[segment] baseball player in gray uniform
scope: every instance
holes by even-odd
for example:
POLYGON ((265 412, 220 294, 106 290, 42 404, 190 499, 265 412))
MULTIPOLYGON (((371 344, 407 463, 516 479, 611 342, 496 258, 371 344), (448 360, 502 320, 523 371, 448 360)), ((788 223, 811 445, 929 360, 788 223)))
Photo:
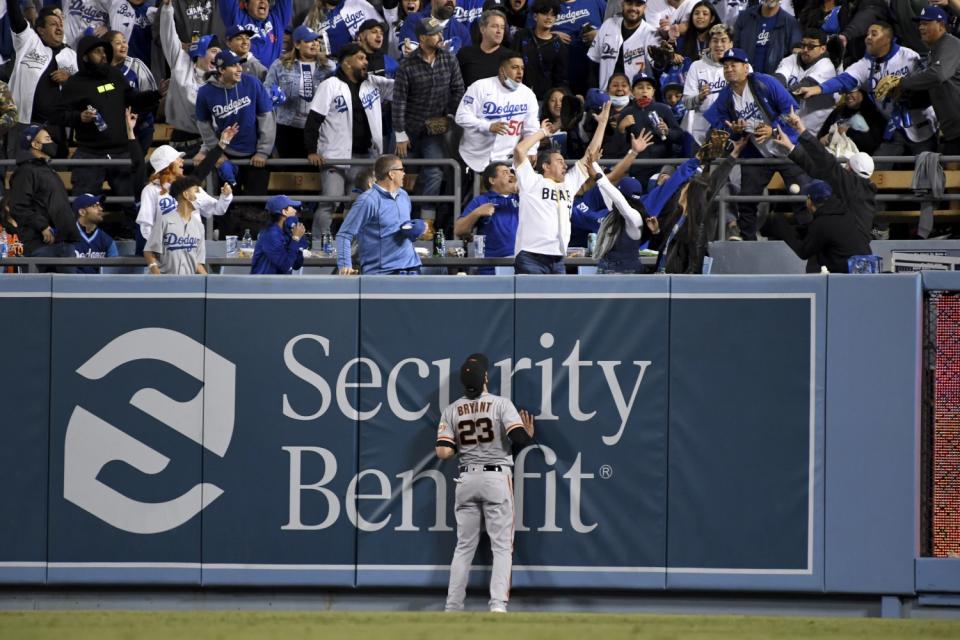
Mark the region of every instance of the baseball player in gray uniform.
POLYGON ((441 416, 436 443, 436 455, 443 460, 460 454, 459 476, 456 480, 455 507, 458 540, 451 565, 446 611, 462 611, 470 568, 479 541, 481 521, 485 522, 486 530, 491 542, 493 558, 489 606, 491 612, 506 613, 509 596, 514 532, 514 513, 511 442, 523 446, 531 441, 534 431, 533 417, 527 411, 518 411, 509 399, 491 394, 487 391, 487 358, 480 353, 468 357, 461 368, 459 375, 466 394, 444 409, 441 416))

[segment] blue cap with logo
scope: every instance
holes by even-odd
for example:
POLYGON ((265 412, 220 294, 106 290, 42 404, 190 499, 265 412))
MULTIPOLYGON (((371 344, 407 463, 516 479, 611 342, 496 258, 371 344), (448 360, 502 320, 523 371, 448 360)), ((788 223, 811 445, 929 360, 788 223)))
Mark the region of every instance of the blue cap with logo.
POLYGON ((244 34, 251 38, 255 35, 254 31, 243 25, 233 25, 226 30, 225 38, 229 40, 239 35, 243 35, 244 34))
POLYGON ((931 22, 936 21, 946 24, 948 21, 948 17, 946 13, 942 8, 934 6, 925 6, 919 15, 912 18, 914 22, 931 22))
POLYGON ((591 88, 587 93, 584 102, 584 110, 591 112, 599 112, 602 108, 604 104, 610 100, 609 94, 597 88, 591 88))
POLYGON ((190 44, 188 52, 191 58, 199 58, 205 56, 209 48, 219 46, 214 35, 205 35, 190 44))
POLYGON ((650 83, 651 87, 656 88, 657 84, 656 80, 651 76, 643 72, 638 72, 633 78, 631 86, 636 87, 639 83, 644 82, 650 83))
POLYGON ((267 211, 273 214, 278 214, 282 213, 284 209, 291 206, 296 208, 300 207, 302 203, 299 201, 293 200, 285 195, 278 195, 270 198, 266 201, 265 207, 267 211))
POLYGON ((23 132, 21 136, 21 148, 26 149, 30 148, 32 142, 40 132, 45 129, 41 125, 31 124, 23 132))
POLYGON ((815 205, 819 205, 829 199, 833 194, 831 187, 825 182, 821 180, 813 180, 803 187, 801 193, 809 198, 815 205))
POLYGON ((96 195, 88 193, 84 193, 76 197, 72 204, 72 209, 75 214, 79 213, 80 210, 94 205, 104 201, 104 196, 100 195, 96 195))
POLYGON ((678 87, 682 90, 684 86, 684 79, 680 73, 664 73, 660 79, 660 88, 664 91, 670 87, 678 87))
POLYGON ((237 56, 229 50, 225 49, 219 52, 215 58, 215 64, 218 70, 231 66, 242 64, 245 60, 237 56))
POLYGON ((292 31, 292 39, 295 43, 303 41, 310 42, 321 38, 321 35, 306 25, 301 25, 292 31))
POLYGON ((731 48, 725 52, 721 58, 721 62, 736 61, 747 64, 750 62, 749 58, 743 50, 738 48, 731 48))

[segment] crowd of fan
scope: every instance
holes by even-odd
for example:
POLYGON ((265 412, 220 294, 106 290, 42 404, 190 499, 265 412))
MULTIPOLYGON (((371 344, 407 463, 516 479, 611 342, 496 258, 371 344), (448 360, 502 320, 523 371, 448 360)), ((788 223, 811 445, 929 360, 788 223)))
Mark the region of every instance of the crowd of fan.
MULTIPOLYGON (((336 231, 336 203, 300 204, 283 196, 262 205, 231 203, 233 195, 268 196, 271 171, 319 171, 323 195, 345 197, 371 188, 375 177, 367 166, 329 162, 384 157, 460 160, 466 185, 483 191, 452 221, 452 208, 435 200, 412 207, 420 239, 442 230, 463 238, 483 234, 488 257, 514 256, 518 209, 514 151, 523 138, 544 131, 539 147, 576 159, 597 139, 604 159, 631 158, 612 182, 637 196, 664 185, 674 168, 645 160, 694 157, 714 131, 726 131, 741 157, 792 159, 793 163, 744 164, 731 178, 740 195, 760 195, 776 172, 809 197, 790 222, 776 215, 765 226, 754 203, 739 203, 728 216, 729 239, 783 238, 804 257, 815 257, 819 231, 811 222, 874 202, 867 180, 875 167, 870 156, 960 154, 960 0, 738 0, 215 0, 0 0, 7 6, 0 27, 0 79, 0 132, 5 133, 7 158, 17 159, 0 210, 10 252, 30 256, 113 256, 117 248, 103 229, 103 183, 111 196, 131 196, 116 234, 130 234, 154 271, 201 272, 202 255, 181 263, 166 256, 191 252, 204 242, 203 216, 215 216, 221 236, 260 226, 282 259, 276 273, 293 268, 308 229, 297 218, 311 218, 314 239, 336 231), (820 152, 851 159, 849 169, 865 182, 849 192, 823 174, 820 152), (68 157, 86 162, 72 169, 72 202, 50 160, 68 157), (312 167, 267 165, 270 157, 308 160, 312 167), (153 139, 157 122, 170 125, 169 141, 157 147, 153 139), (219 181, 218 198, 202 188, 209 173, 219 181), (185 178, 184 159, 193 160, 193 171, 185 178)), ((571 245, 582 245, 615 207, 595 189, 592 175, 573 203, 571 245)), ((836 252, 858 234, 850 253, 884 232, 870 210, 826 233, 836 252)), ((413 193, 424 197, 452 194, 451 167, 419 165, 413 193)))

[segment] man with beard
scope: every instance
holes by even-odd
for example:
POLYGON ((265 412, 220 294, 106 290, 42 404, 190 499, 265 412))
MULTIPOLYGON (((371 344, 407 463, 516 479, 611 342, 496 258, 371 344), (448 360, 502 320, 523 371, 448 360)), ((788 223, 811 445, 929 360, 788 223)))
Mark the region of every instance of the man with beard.
POLYGON ((384 52, 385 25, 377 19, 367 19, 358 28, 356 40, 366 55, 367 61, 367 74, 393 78, 398 67, 398 61, 384 52))
POLYGON ((781 8, 781 0, 764 0, 760 5, 748 7, 740 13, 735 26, 735 47, 745 51, 754 72, 768 74, 773 73, 782 59, 788 54, 792 45, 802 39, 799 24, 795 18, 781 8))
POLYGON ((470 31, 467 25, 457 20, 455 16, 457 5, 455 0, 431 0, 430 6, 419 13, 408 16, 400 30, 400 43, 402 55, 408 58, 419 45, 418 25, 425 19, 433 18, 440 24, 442 36, 440 46, 454 56, 458 53, 461 47, 466 46, 471 42, 470 31))
POLYGON ((614 73, 624 73, 631 84, 635 75, 644 73, 653 74, 652 66, 647 56, 647 47, 659 43, 660 39, 656 30, 643 20, 646 5, 645 0, 624 0, 622 17, 615 17, 605 20, 591 46, 588 52, 589 59, 599 65, 599 78, 598 87, 604 87, 614 73))
POLYGON ((262 64, 267 68, 282 54, 283 36, 284 28, 290 23, 293 12, 293 0, 277 0, 271 9, 269 0, 249 0, 243 4, 239 0, 219 0, 220 15, 225 25, 238 25, 254 33, 251 43, 251 51, 262 64))
MULTIPOLYGON (((336 73, 320 84, 311 104, 305 128, 305 145, 309 153, 308 158, 313 165, 322 167, 321 174, 324 196, 344 196, 348 191, 348 186, 353 184, 357 175, 365 167, 357 165, 341 166, 324 165, 324 158, 375 158, 383 154, 384 140, 382 128, 382 102, 392 98, 394 80, 368 74, 366 54, 358 43, 349 43, 340 50, 340 64, 336 73)), ((323 202, 318 205, 312 229, 315 237, 330 232, 333 203, 323 202)))
POLYGON ((18 108, 18 124, 8 137, 9 157, 14 157, 19 149, 20 135, 33 122, 48 122, 46 131, 57 145, 57 157, 66 157, 68 146, 65 132, 61 127, 48 123, 53 119, 54 111, 61 99, 61 87, 77 69, 76 53, 64 44, 63 20, 53 7, 46 7, 40 12, 36 21, 36 29, 30 27, 22 14, 20 0, 7 0, 7 9, 11 26, 16 57, 10 81, 10 87, 14 102, 18 108))
MULTIPOLYGON (((103 222, 103 209, 102 204, 104 197, 87 193, 77 197, 72 204, 72 208, 77 217, 76 226, 80 238, 74 242, 74 251, 77 258, 110 258, 118 256, 115 240, 97 226, 103 222)), ((100 267, 77 267, 77 273, 90 274, 100 273, 100 267)))
MULTIPOLYGON (((456 59, 447 50, 440 48, 443 26, 434 18, 425 18, 417 27, 419 45, 416 51, 402 61, 396 79, 393 108, 393 125, 396 136, 396 153, 401 159, 408 156, 430 159, 450 158, 444 136, 450 130, 447 114, 455 113, 464 92, 464 84, 456 59)), ((417 189, 421 195, 430 196, 440 195, 444 171, 438 166, 422 166, 417 179, 417 189)), ((431 226, 436 218, 436 204, 428 204, 421 208, 421 216, 431 226)))
MULTIPOLYGON (((162 98, 159 91, 136 92, 125 80, 122 71, 110 65, 114 51, 109 43, 95 36, 84 36, 78 43, 79 72, 70 78, 64 86, 61 104, 56 113, 57 122, 63 126, 73 127, 77 147, 73 159, 117 159, 130 158, 126 126, 126 107, 132 107, 137 114, 154 109, 162 98)), ((133 196, 129 167, 86 165, 73 169, 72 180, 74 194, 101 193, 104 179, 110 184, 112 194, 119 196, 133 196)))
MULTIPOLYGON (((773 75, 792 93, 802 86, 816 86, 836 76, 836 70, 827 53, 827 36, 820 28, 808 28, 804 33, 800 46, 801 50, 799 54, 792 54, 784 58, 773 75)), ((817 132, 835 105, 832 97, 822 95, 800 100, 800 109, 798 113, 806 128, 817 132)))

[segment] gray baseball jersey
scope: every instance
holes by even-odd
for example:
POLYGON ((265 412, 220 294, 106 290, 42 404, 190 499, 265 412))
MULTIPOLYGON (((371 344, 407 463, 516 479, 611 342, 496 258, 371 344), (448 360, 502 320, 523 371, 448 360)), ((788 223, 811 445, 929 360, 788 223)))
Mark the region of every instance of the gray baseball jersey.
POLYGON ((507 434, 514 428, 524 428, 518 411, 509 399, 485 392, 475 399, 462 397, 447 407, 442 414, 437 436, 437 441, 450 442, 456 445, 461 464, 495 464, 512 466, 511 442, 507 434))
POLYGON ((144 250, 157 254, 161 272, 165 274, 175 274, 190 275, 195 274, 197 265, 205 263, 205 231, 203 223, 199 215, 195 213, 185 223, 176 209, 173 211, 162 215, 153 228, 144 250))

